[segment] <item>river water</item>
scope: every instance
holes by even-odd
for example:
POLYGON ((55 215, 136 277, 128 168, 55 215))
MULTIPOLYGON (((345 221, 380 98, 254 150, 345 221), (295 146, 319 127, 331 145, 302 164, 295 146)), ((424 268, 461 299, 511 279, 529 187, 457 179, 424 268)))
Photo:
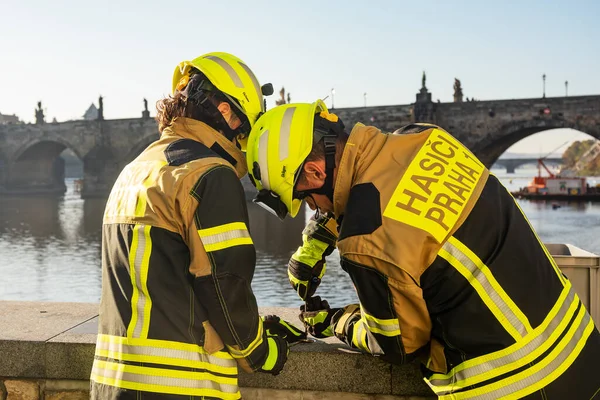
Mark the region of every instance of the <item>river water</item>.
MULTIPOLYGON (((63 198, 33 197, 0 197, 0 300, 22 300, 76 302, 99 302, 101 290, 101 224, 105 199, 82 200, 73 190, 73 180, 67 180, 68 191, 63 198)), ((253 204, 249 204, 252 237, 257 249, 257 264, 253 287, 260 306, 297 306, 301 304, 288 282, 286 266, 289 258, 300 243, 300 233, 305 222, 301 217, 283 223, 253 204)), ((569 243, 600 255, 600 203, 534 202, 520 199, 520 204, 545 243, 569 243)), ((349 277, 339 268, 339 255, 335 252, 328 258, 327 273, 317 294, 328 299, 331 305, 342 306, 357 299, 349 277)), ((502 170, 492 170, 511 191, 525 186, 537 170, 517 170, 517 174, 507 174, 502 170)))

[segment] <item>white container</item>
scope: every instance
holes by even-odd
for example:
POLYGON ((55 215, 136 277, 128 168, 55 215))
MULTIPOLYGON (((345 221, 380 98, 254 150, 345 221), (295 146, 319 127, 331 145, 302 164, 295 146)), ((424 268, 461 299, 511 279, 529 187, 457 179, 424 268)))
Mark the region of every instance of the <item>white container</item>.
POLYGON ((586 251, 570 244, 546 244, 547 248, 561 270, 569 279, 578 295, 595 322, 597 329, 600 329, 600 256, 586 251))
POLYGON ((546 188, 548 194, 568 194, 572 195, 585 193, 585 178, 555 178, 546 178, 546 188))

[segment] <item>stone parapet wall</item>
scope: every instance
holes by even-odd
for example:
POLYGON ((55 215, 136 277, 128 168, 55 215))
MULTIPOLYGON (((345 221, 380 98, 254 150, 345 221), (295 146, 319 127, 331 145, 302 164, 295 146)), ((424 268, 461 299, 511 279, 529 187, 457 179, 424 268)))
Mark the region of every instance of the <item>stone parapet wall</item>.
MULTIPOLYGON (((0 396, 0 400, 29 400, 33 399, 76 400, 88 398, 89 377, 93 360, 97 327, 98 304, 79 303, 0 302, 0 396)), ((266 374, 240 374, 239 381, 244 399, 280 399, 307 400, 311 399, 384 400, 410 400, 434 398, 432 393, 423 381, 418 365, 393 366, 374 357, 355 352, 336 339, 332 338, 310 344, 299 344, 292 347, 284 371, 276 377, 266 374)), ((276 314, 297 325, 297 310, 285 308, 260 308, 261 314, 276 314)))

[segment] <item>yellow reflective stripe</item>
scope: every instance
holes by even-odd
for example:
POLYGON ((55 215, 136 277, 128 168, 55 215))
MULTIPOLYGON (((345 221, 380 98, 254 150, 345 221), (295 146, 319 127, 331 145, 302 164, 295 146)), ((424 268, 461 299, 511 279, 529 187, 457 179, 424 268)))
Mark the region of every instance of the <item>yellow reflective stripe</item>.
POLYGON ((237 377, 223 377, 204 372, 181 371, 159 368, 136 366, 120 363, 103 361, 95 359, 92 369, 91 379, 96 382, 122 388, 160 393, 202 396, 211 396, 224 399, 235 399, 240 398, 237 383, 237 377))
POLYGON ((208 396, 225 400, 236 400, 241 398, 239 392, 235 394, 231 393, 225 393, 218 390, 210 389, 195 389, 183 388, 167 385, 148 384, 126 381, 122 379, 105 377, 100 375, 93 368, 91 376, 91 380, 97 383, 125 389, 135 390, 178 395, 208 396))
POLYGON ((136 374, 157 377, 164 377, 184 379, 195 380, 210 380, 219 383, 233 385, 237 384, 237 377, 225 377, 207 372, 202 372, 188 371, 164 368, 159 368, 133 365, 110 361, 104 361, 96 359, 93 364, 98 368, 116 371, 130 372, 136 374))
POLYGON ((226 375, 237 375, 237 363, 227 352, 217 352, 210 355, 200 347, 200 351, 193 351, 161 347, 133 345, 127 344, 113 339, 107 335, 102 335, 105 337, 98 339, 96 347, 95 355, 101 357, 110 358, 120 361, 130 361, 159 364, 174 366, 182 366, 206 369, 226 375))
MULTIPOLYGON (((368 331, 366 327, 364 325, 360 335, 360 348, 368 352, 370 352, 370 350, 367 343, 367 333, 368 331)), ((358 324, 363 325, 362 321, 359 321, 358 324)))
POLYGON ((356 348, 360 348, 359 339, 360 334, 363 329, 362 325, 359 320, 359 322, 355 323, 353 327, 352 343, 356 348))
POLYGON ((160 167, 154 168, 151 172, 143 182, 139 191, 137 195, 137 199, 135 211, 135 217, 142 217, 146 214, 147 198, 147 190, 156 180, 158 172, 163 165, 167 164, 156 164, 160 167))
POLYGON ((236 246, 253 244, 251 237, 244 222, 234 222, 210 228, 197 230, 206 251, 210 252, 236 246))
POLYGON ((514 302, 497 281, 490 270, 474 252, 456 238, 452 236, 448 241, 457 248, 479 268, 486 278, 494 290, 500 297, 504 303, 512 312, 525 329, 527 333, 531 332, 533 329, 527 317, 514 302))
POLYGON ((129 254, 129 260, 130 274, 133 290, 131 299, 132 315, 127 331, 128 337, 138 337, 145 338, 148 334, 152 302, 148 291, 147 282, 149 266, 149 261, 152 248, 152 243, 150 235, 151 226, 147 225, 135 225, 133 229, 132 243, 129 254))
POLYGON ((295 277, 289 269, 288 270, 288 279, 296 285, 302 284, 306 286, 308 285, 308 281, 304 280, 300 280, 295 277))
POLYGON ((509 396, 516 399, 538 390, 553 381, 569 367, 577 357, 586 343, 587 339, 594 329, 594 325, 583 306, 579 310, 576 319, 569 329, 567 333, 545 358, 531 367, 519 373, 476 389, 438 397, 442 399, 467 399, 471 398, 486 399, 494 399, 509 396))
MULTIPOLYGON (((447 375, 433 375, 428 379, 436 393, 449 392, 494 378, 524 366, 538 358, 555 343, 558 337, 562 334, 578 307, 579 301, 575 294, 569 291, 570 296, 565 301, 559 309, 558 318, 554 315, 547 319, 522 341, 504 350, 482 357, 486 361, 478 368, 470 364, 461 369, 457 368, 447 375), (445 386, 439 386, 440 382, 445 382, 445 386)), ((467 364, 470 360, 460 365, 467 364)))
MULTIPOLYGON (((562 331, 573 315, 578 299, 571 287, 571 283, 568 281, 558 299, 542 323, 529 335, 522 340, 502 350, 493 353, 468 360, 458 365, 446 374, 432 374, 428 380, 435 385, 436 381, 455 382, 461 379, 455 376, 462 373, 465 378, 469 378, 479 373, 487 371, 498 371, 502 365, 509 364, 513 361, 521 359, 523 352, 527 353, 536 349, 542 344, 537 342, 539 337, 543 341, 547 340, 549 334, 548 329, 562 331), (531 344, 531 349, 522 350, 531 344), (476 373, 469 373, 472 369, 476 373), (498 364, 491 365, 493 362, 498 364)), ((487 376, 486 379, 490 378, 492 376, 487 376)))
MULTIPOLYGON (((537 384, 533 385, 526 389, 514 393, 514 395, 518 398, 525 396, 546 386, 555 380, 567 370, 576 359, 585 345, 589 337, 595 328, 594 322, 590 318, 585 328, 581 337, 571 353, 563 361, 558 368, 544 378, 538 381, 537 384)), ((583 308, 582 311, 586 312, 583 308)))
POLYGON ((218 351, 214 353, 208 353, 203 347, 196 344, 171 341, 172 340, 146 339, 132 338, 128 337, 109 335, 99 333, 97 338, 98 342, 108 343, 122 345, 127 345, 139 347, 149 347, 159 349, 165 349, 185 351, 192 353, 209 354, 213 357, 217 357, 227 359, 231 359, 231 355, 224 351, 218 351))
POLYGON ((213 236, 221 234, 226 234, 227 232, 239 230, 247 230, 246 224, 243 222, 232 222, 234 223, 229 223, 209 228, 197 230, 199 234, 202 239, 206 240, 213 236))
POLYGON ((208 361, 202 361, 158 356, 138 354, 123 353, 111 350, 96 349, 95 354, 97 356, 122 361, 129 361, 143 363, 161 364, 167 366, 176 366, 203 369, 211 372, 215 372, 220 374, 236 376, 238 371, 237 366, 225 367, 214 364, 208 361))
POLYGON ((324 322, 329 314, 330 310, 324 310, 317 313, 317 314, 312 317, 304 317, 304 321, 310 325, 313 326, 320 323, 324 322))
MULTIPOLYGON (((102 334, 98 334, 96 339, 100 342, 116 344, 122 344, 141 347, 149 347, 163 349, 170 349, 203 354, 210 354, 199 345, 187 343, 172 341, 153 339, 145 339, 133 338, 102 334)), ((211 354, 211 356, 223 358, 227 359, 231 359, 231 355, 226 352, 216 352, 211 354)))
POLYGON ((277 344, 273 338, 268 337, 267 339, 268 347, 268 355, 266 360, 262 368, 263 370, 268 371, 272 370, 277 362, 278 356, 277 344))
POLYGON ((257 348, 263 343, 263 323, 261 318, 258 318, 258 326, 257 335, 253 341, 244 349, 242 350, 234 348, 231 346, 227 346, 230 354, 235 358, 243 358, 249 356, 257 348))
POLYGON ((541 240, 524 212, 517 201, 512 195, 508 189, 505 190, 508 192, 511 197, 519 210, 528 224, 531 230, 538 242, 542 248, 546 256, 551 263, 560 281, 565 284, 567 280, 563 275, 555 261, 541 240))
MULTIPOLYGON (((303 245, 301 246, 293 253, 291 258, 297 261, 306 265, 311 268, 314 268, 317 263, 323 259, 323 255, 329 246, 325 243, 317 239, 310 239, 305 235, 303 235, 303 245)), ((323 270, 319 276, 321 279, 325 272, 325 265, 323 270)))
POLYGON ((137 322, 137 309, 138 311, 137 303, 139 295, 137 286, 136 281, 137 281, 135 264, 136 256, 138 249, 138 242, 139 230, 141 229, 141 225, 135 225, 133 229, 132 241, 131 246, 129 252, 129 259, 130 275, 132 286, 132 294, 131 301, 132 313, 129 325, 128 324, 127 335, 129 337, 133 337, 133 333, 137 322))
POLYGON ((393 319, 379 319, 365 312, 361 306, 361 314, 362 318, 370 332, 379 334, 390 337, 401 335, 401 331, 399 325, 399 321, 397 318, 393 319))
POLYGON ((140 267, 141 283, 142 284, 141 289, 144 299, 142 315, 142 324, 140 337, 145 339, 148 335, 150 321, 152 302, 148 289, 147 280, 148 282, 149 263, 152 247, 152 242, 150 234, 151 226, 145 226, 144 231, 145 247, 142 262, 140 267))
MULTIPOLYGON (((488 268, 479 260, 479 265, 465 254, 449 240, 448 240, 437 254, 447 261, 460 273, 466 278, 479 295, 482 300, 509 334, 517 341, 521 340, 532 328, 527 321, 527 325, 522 324, 514 310, 519 308, 515 305, 511 306, 504 301, 501 294, 496 291, 490 280, 491 279, 495 281, 488 268)), ((499 286, 496 281, 496 286, 499 286)))

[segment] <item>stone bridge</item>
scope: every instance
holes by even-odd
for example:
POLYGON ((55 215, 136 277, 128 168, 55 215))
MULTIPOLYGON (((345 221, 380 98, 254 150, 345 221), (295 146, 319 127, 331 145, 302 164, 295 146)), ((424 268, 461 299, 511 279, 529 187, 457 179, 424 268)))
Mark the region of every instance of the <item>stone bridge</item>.
MULTIPOLYGON (((501 166, 507 169, 507 173, 514 173, 517 168, 523 165, 532 164, 537 164, 538 158, 500 158, 495 161, 494 165, 501 166)), ((544 158, 543 161, 546 165, 563 165, 563 161, 562 158, 544 158)))
POLYGON ((154 120, 147 118, 138 119, 75 121, 57 123, 10 125, 0 125, 0 193, 16 194, 25 193, 63 193, 65 189, 64 178, 64 162, 59 156, 66 148, 71 149, 83 163, 84 176, 82 191, 82 197, 104 196, 108 193, 121 169, 138 155, 148 145, 159 137, 157 125, 154 120))
MULTIPOLYGON (((134 119, 79 121, 55 123, 9 125, 0 125, 0 193, 63 193, 65 189, 64 178, 64 162, 59 156, 64 149, 69 148, 82 160, 84 167, 82 197, 106 196, 122 167, 135 158, 149 143, 158 138, 158 130, 155 121, 149 118, 134 119)), ((393 131, 402 126, 416 121, 435 123, 446 129, 466 145, 489 167, 513 144, 537 132, 557 128, 573 128, 600 139, 600 96, 590 96, 442 103, 431 102, 431 94, 423 87, 414 104, 334 109, 348 127, 359 121, 377 126, 385 131, 393 131)))
POLYGON ((444 103, 435 103, 431 101, 431 94, 422 89, 414 104, 405 105, 347 108, 334 110, 348 127, 357 122, 374 125, 385 131, 391 132, 406 124, 416 121, 434 123, 445 129, 473 151, 488 167, 492 166, 507 149, 524 138, 542 131, 558 128, 572 128, 600 139, 600 95, 588 96, 502 100, 444 103))

